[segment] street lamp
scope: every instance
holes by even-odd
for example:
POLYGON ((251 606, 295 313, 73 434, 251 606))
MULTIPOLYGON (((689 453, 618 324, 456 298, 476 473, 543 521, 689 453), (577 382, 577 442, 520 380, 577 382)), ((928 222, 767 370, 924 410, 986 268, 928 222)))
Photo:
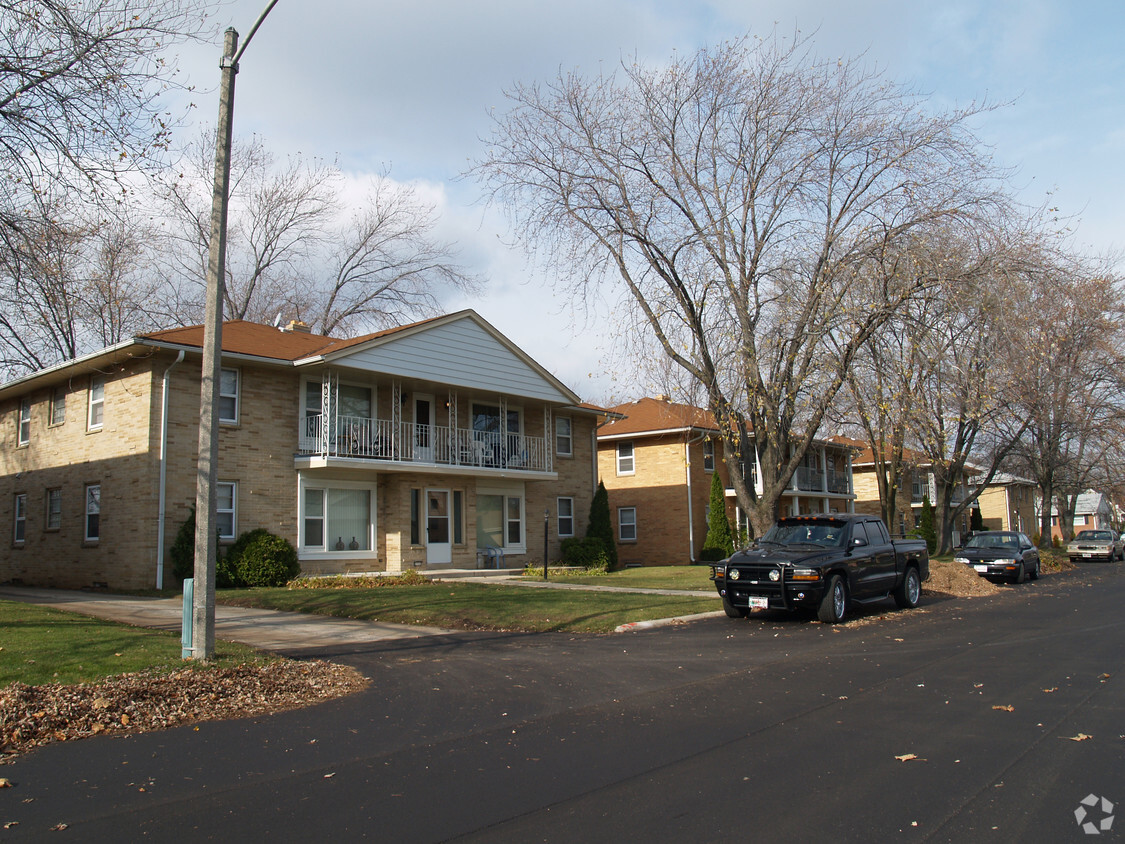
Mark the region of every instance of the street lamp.
POLYGON ((201 387, 197 474, 194 588, 192 600, 192 631, 190 652, 193 658, 207 660, 213 658, 215 647, 215 569, 217 549, 216 521, 216 490, 219 420, 215 394, 220 379, 226 238, 235 79, 239 60, 262 22, 278 1, 272 0, 255 22, 240 51, 237 31, 230 27, 225 32, 218 121, 216 129, 216 152, 207 282, 201 387))

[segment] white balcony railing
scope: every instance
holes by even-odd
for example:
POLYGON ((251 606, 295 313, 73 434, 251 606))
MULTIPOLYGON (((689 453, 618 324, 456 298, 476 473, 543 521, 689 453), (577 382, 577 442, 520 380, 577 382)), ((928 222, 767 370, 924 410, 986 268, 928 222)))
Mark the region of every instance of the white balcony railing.
POLYGON ((483 432, 470 429, 400 423, 396 425, 388 420, 342 416, 328 419, 322 414, 312 414, 303 419, 298 446, 300 453, 334 457, 361 458, 413 463, 459 465, 470 467, 550 471, 546 438, 510 433, 483 432))

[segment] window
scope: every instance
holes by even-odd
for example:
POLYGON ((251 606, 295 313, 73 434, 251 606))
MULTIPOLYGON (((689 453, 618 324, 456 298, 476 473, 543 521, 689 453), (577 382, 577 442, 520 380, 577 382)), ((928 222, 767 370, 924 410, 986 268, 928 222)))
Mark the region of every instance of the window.
POLYGON ((14 505, 14 529, 13 540, 15 544, 21 545, 25 542, 26 532, 27 500, 27 493, 15 494, 14 505))
POLYGON ((28 445, 30 438, 31 414, 31 402, 30 397, 24 397, 20 402, 18 426, 18 445, 23 446, 28 445))
POLYGON ((634 451, 633 443, 629 441, 617 443, 617 475, 626 475, 633 474, 635 470, 634 451))
POLYGON ((420 505, 421 497, 421 490, 416 488, 410 490, 410 539, 411 545, 421 545, 420 505))
POLYGON ((236 517, 237 485, 233 482, 216 482, 216 525, 219 538, 223 540, 234 540, 236 533, 236 517))
POLYGON ((239 397, 240 375, 239 370, 223 368, 220 373, 218 396, 219 421, 229 423, 237 423, 239 419, 239 397))
POLYGON ((636 509, 633 507, 623 507, 618 509, 618 525, 619 539, 622 541, 634 541, 637 539, 636 518, 636 509))
POLYGON ((464 540, 463 531, 463 494, 459 489, 452 492, 453 540, 453 544, 463 544, 464 540))
POLYGON ((523 509, 524 505, 522 492, 488 492, 477 492, 477 546, 481 548, 495 547, 514 552, 524 552, 523 509))
POLYGON ((704 470, 708 472, 713 472, 715 468, 715 445, 713 440, 709 436, 703 440, 703 460, 704 470))
POLYGON ((100 537, 100 484, 92 484, 85 487, 85 524, 84 539, 88 542, 96 542, 100 537))
POLYGON ((556 451, 559 456, 571 456, 573 453, 572 420, 568 417, 558 417, 555 419, 556 437, 556 451))
POLYGON ((103 427, 104 411, 104 394, 105 378, 101 376, 91 376, 88 394, 88 417, 87 426, 88 430, 99 430, 103 427))
POLYGON ((569 497, 559 497, 557 500, 557 511, 558 533, 558 537, 570 537, 574 535, 573 498, 569 497))
POLYGON ((61 489, 57 488, 47 490, 46 495, 46 530, 59 530, 61 526, 61 489))
POLYGON ((56 426, 61 425, 65 423, 66 394, 66 387, 60 386, 54 389, 51 400, 50 409, 50 426, 56 426))
POLYGON ((333 481, 331 487, 305 486, 302 480, 302 534, 300 544, 303 550, 315 552, 369 552, 373 549, 375 491, 366 484, 333 481))

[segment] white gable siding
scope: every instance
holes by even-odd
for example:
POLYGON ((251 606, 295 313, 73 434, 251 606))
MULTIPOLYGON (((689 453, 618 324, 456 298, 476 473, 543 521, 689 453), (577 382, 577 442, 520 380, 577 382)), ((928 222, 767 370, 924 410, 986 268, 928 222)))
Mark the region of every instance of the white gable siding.
POLYGON ((337 360, 337 364, 401 377, 428 380, 463 388, 495 392, 553 402, 570 403, 571 399, 540 373, 470 318, 465 318, 430 328, 365 349, 337 360))

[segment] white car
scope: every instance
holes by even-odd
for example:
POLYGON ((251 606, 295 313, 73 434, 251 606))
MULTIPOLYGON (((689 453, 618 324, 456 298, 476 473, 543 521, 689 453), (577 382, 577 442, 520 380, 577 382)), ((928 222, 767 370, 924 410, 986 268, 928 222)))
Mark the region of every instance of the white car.
POLYGON ((1109 562, 1119 559, 1125 560, 1125 546, 1120 535, 1110 530, 1082 530, 1067 546, 1067 553, 1071 562, 1077 562, 1083 560, 1103 560, 1109 562))

